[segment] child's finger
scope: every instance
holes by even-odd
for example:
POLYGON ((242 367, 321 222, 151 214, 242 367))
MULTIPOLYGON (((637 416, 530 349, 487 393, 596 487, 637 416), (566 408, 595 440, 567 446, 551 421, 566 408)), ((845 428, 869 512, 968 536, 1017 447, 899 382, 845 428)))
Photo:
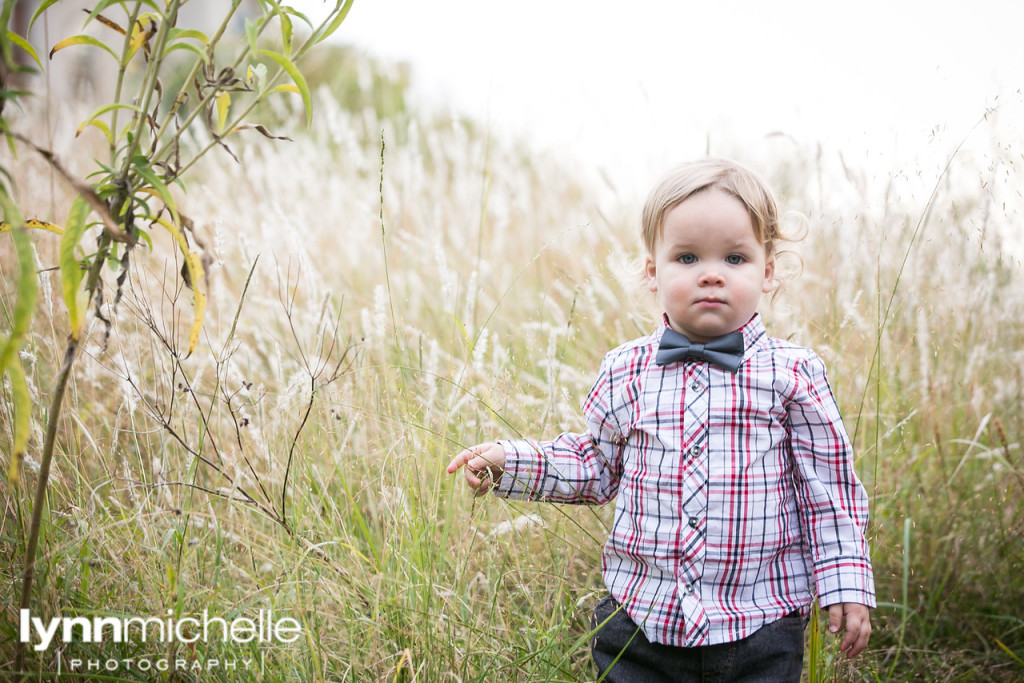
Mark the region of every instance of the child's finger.
POLYGON ((482 483, 480 479, 475 472, 475 471, 467 467, 464 472, 465 479, 473 491, 478 494, 482 483))
POLYGON ((846 610, 846 636, 840 648, 850 659, 856 656, 867 646, 871 631, 870 618, 867 609, 854 608, 846 610))
POLYGON ((842 625, 844 613, 843 604, 835 604, 828 607, 828 629, 830 633, 838 633, 842 625))
POLYGON ((500 470, 492 465, 489 460, 481 456, 478 456, 471 459, 466 465, 466 470, 467 480, 476 491, 477 495, 481 495, 489 490, 495 485, 496 481, 500 476, 500 470))
POLYGON ((476 452, 471 449, 465 449, 456 456, 452 460, 447 467, 447 473, 452 474, 462 467, 466 465, 473 457, 477 455, 476 452))

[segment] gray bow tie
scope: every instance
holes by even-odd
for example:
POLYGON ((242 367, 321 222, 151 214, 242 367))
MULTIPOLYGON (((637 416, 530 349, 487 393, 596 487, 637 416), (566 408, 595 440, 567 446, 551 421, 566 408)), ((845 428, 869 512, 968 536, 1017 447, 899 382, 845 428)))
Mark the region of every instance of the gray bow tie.
POLYGON ((742 362, 744 351, 744 342, 742 333, 735 331, 711 340, 705 343, 693 342, 683 335, 668 327, 662 336, 656 358, 656 365, 665 365, 686 360, 696 360, 710 363, 735 374, 742 362))

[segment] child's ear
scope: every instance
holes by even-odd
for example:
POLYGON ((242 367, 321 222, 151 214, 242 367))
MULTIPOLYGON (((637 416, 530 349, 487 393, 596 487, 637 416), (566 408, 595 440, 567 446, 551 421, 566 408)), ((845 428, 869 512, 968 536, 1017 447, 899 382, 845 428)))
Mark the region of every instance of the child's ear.
POLYGON ((762 293, 768 294, 774 289, 775 281, 774 277, 775 265, 774 256, 766 260, 765 269, 765 277, 762 289, 762 293))
POLYGON ((648 290, 652 292, 657 292, 656 266, 650 255, 645 257, 644 266, 644 270, 647 281, 648 290))

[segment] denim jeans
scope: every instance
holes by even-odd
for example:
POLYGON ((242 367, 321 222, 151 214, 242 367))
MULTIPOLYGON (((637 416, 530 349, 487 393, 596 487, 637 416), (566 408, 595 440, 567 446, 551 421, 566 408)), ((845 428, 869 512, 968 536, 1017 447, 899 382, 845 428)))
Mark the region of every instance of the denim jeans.
POLYGON ((596 632, 591 641, 592 656, 598 669, 598 680, 610 683, 698 682, 703 683, 778 683, 799 682, 803 663, 805 621, 797 611, 760 629, 748 637, 735 642, 689 648, 651 643, 613 597, 607 596, 594 609, 592 625, 594 629, 607 619, 607 623, 596 632))

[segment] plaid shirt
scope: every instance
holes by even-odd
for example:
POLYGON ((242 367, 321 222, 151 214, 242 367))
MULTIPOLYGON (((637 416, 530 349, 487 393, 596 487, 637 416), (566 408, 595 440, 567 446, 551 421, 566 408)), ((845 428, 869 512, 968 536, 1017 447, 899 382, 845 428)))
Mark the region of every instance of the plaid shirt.
POLYGON ((654 361, 664 326, 651 335, 625 344, 608 353, 584 406, 588 432, 563 434, 552 441, 503 440, 507 462, 496 493, 509 497, 567 503, 602 504, 617 496, 613 525, 603 552, 603 577, 609 590, 652 642, 689 647, 736 641, 799 608, 806 616, 815 591, 822 606, 848 601, 875 607, 873 576, 864 532, 868 509, 867 496, 853 469, 851 446, 820 358, 810 350, 768 336, 758 314, 740 329, 745 339, 744 361, 736 375, 701 361, 657 366, 654 361))

